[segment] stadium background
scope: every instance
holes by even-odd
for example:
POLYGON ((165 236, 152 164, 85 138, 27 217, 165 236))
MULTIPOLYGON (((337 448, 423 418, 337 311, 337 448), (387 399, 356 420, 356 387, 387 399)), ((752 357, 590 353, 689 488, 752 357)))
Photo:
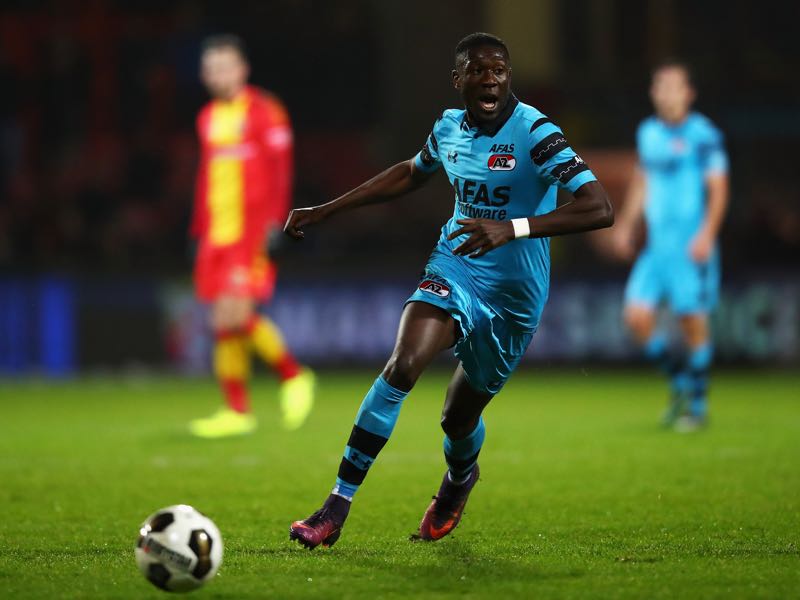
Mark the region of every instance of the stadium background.
MULTIPOLYGON (((197 153, 192 121, 206 97, 197 79, 198 48, 204 35, 224 30, 241 34, 249 47, 254 82, 278 93, 290 108, 297 136, 295 207, 328 201, 381 169, 418 151, 440 109, 459 104, 448 82, 454 43, 467 32, 487 29, 506 39, 512 51, 515 93, 559 122, 619 204, 632 163, 635 125, 650 111, 647 95, 649 65, 665 56, 685 56, 696 69, 700 109, 724 130, 732 162, 732 205, 722 236, 725 275, 723 301, 714 319, 722 363, 796 366, 800 360, 800 199, 796 183, 797 143, 800 138, 800 56, 793 40, 800 5, 767 2, 662 0, 494 0, 378 2, 365 0, 256 2, 4 1, 0 17, 0 374, 66 374, 109 369, 161 369, 205 373, 209 355, 202 310, 193 300, 190 281, 192 247, 186 236, 197 153)), ((280 290, 271 309, 300 357, 317 366, 379 364, 391 347, 400 310, 453 203, 444 177, 411 197, 340 218, 288 248, 281 260, 280 290)), ((607 231, 553 241, 553 293, 529 360, 544 362, 629 362, 634 354, 620 326, 620 299, 628 268, 609 255, 607 231)))

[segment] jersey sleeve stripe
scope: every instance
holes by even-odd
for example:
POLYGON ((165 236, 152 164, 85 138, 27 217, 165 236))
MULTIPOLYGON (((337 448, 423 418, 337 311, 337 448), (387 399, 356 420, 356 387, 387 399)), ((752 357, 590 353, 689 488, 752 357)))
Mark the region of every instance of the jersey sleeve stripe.
POLYGON ((542 117, 535 121, 532 125, 528 133, 532 133, 541 126, 548 123, 553 124, 551 120, 545 117, 542 117))
POLYGON ((433 131, 431 131, 430 138, 431 144, 434 150, 434 151, 438 153, 438 142, 433 131))
POLYGON ((564 186, 567 190, 573 193, 582 186, 587 183, 592 181, 596 181, 597 179, 591 170, 588 169, 580 173, 577 174, 571 178, 568 185, 564 186))
POLYGON ((553 177, 559 181, 562 185, 566 185, 573 177, 581 173, 589 170, 588 166, 581 158, 576 155, 571 160, 558 164, 553 168, 551 173, 553 177))
POLYGON ((567 141, 560 132, 555 132, 542 139, 530 152, 531 159, 538 166, 542 166, 551 158, 557 154, 562 150, 568 147, 567 141))

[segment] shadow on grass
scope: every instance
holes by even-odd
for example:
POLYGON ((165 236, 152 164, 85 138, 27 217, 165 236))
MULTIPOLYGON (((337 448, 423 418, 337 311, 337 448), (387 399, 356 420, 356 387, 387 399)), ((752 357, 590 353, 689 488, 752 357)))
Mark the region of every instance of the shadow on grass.
MULTIPOLYGON (((434 543, 408 540, 394 544, 380 543, 370 546, 362 544, 349 544, 330 549, 320 548, 310 551, 289 543, 277 547, 241 548, 236 553, 248 563, 254 558, 280 564, 282 569, 306 572, 311 564, 322 571, 331 568, 335 573, 346 572, 352 578, 382 578, 400 580, 422 579, 438 582, 443 586, 450 586, 456 581, 491 581, 501 577, 508 584, 521 583, 529 584, 537 581, 577 579, 585 575, 584 571, 567 565, 560 567, 539 563, 534 555, 525 551, 524 546, 510 545, 506 543, 488 544, 483 540, 466 541, 453 538, 434 543)), ((229 566, 237 561, 232 557, 229 566)))

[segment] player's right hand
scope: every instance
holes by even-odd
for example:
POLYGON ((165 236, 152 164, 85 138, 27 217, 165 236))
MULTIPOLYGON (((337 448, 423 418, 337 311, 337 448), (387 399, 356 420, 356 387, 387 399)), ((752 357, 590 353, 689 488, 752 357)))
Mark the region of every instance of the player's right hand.
POLYGON ((307 208, 293 209, 289 214, 288 218, 283 230, 286 234, 294 239, 299 240, 303 239, 305 234, 303 230, 306 225, 312 225, 317 223, 323 219, 324 215, 320 207, 309 207, 307 208))

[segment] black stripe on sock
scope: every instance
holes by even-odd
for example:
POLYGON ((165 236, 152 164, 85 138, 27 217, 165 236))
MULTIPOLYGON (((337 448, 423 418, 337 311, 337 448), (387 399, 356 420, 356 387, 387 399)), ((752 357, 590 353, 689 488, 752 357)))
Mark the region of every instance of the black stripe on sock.
POLYGON ((366 477, 367 471, 360 469, 346 458, 342 458, 338 472, 338 477, 347 483, 355 485, 360 485, 366 477))
POLYGON ((478 451, 472 456, 466 459, 459 459, 446 455, 445 456, 446 461, 452 472, 453 471, 464 472, 469 470, 477 461, 480 451, 478 451))
POLYGON ((356 425, 354 425, 349 439, 347 445, 356 450, 374 459, 379 453, 387 442, 387 438, 372 433, 356 425))
POLYGON ((709 372, 708 369, 702 369, 696 370, 692 369, 690 373, 692 380, 692 390, 694 395, 702 397, 708 394, 708 376, 709 372))
POLYGON ((684 369, 682 363, 673 362, 668 360, 662 363, 664 370, 670 377, 674 377, 681 373, 684 369))
POLYGON ((661 368, 671 377, 676 376, 687 369, 686 357, 683 352, 670 353, 666 351, 661 358, 657 360, 661 368))

